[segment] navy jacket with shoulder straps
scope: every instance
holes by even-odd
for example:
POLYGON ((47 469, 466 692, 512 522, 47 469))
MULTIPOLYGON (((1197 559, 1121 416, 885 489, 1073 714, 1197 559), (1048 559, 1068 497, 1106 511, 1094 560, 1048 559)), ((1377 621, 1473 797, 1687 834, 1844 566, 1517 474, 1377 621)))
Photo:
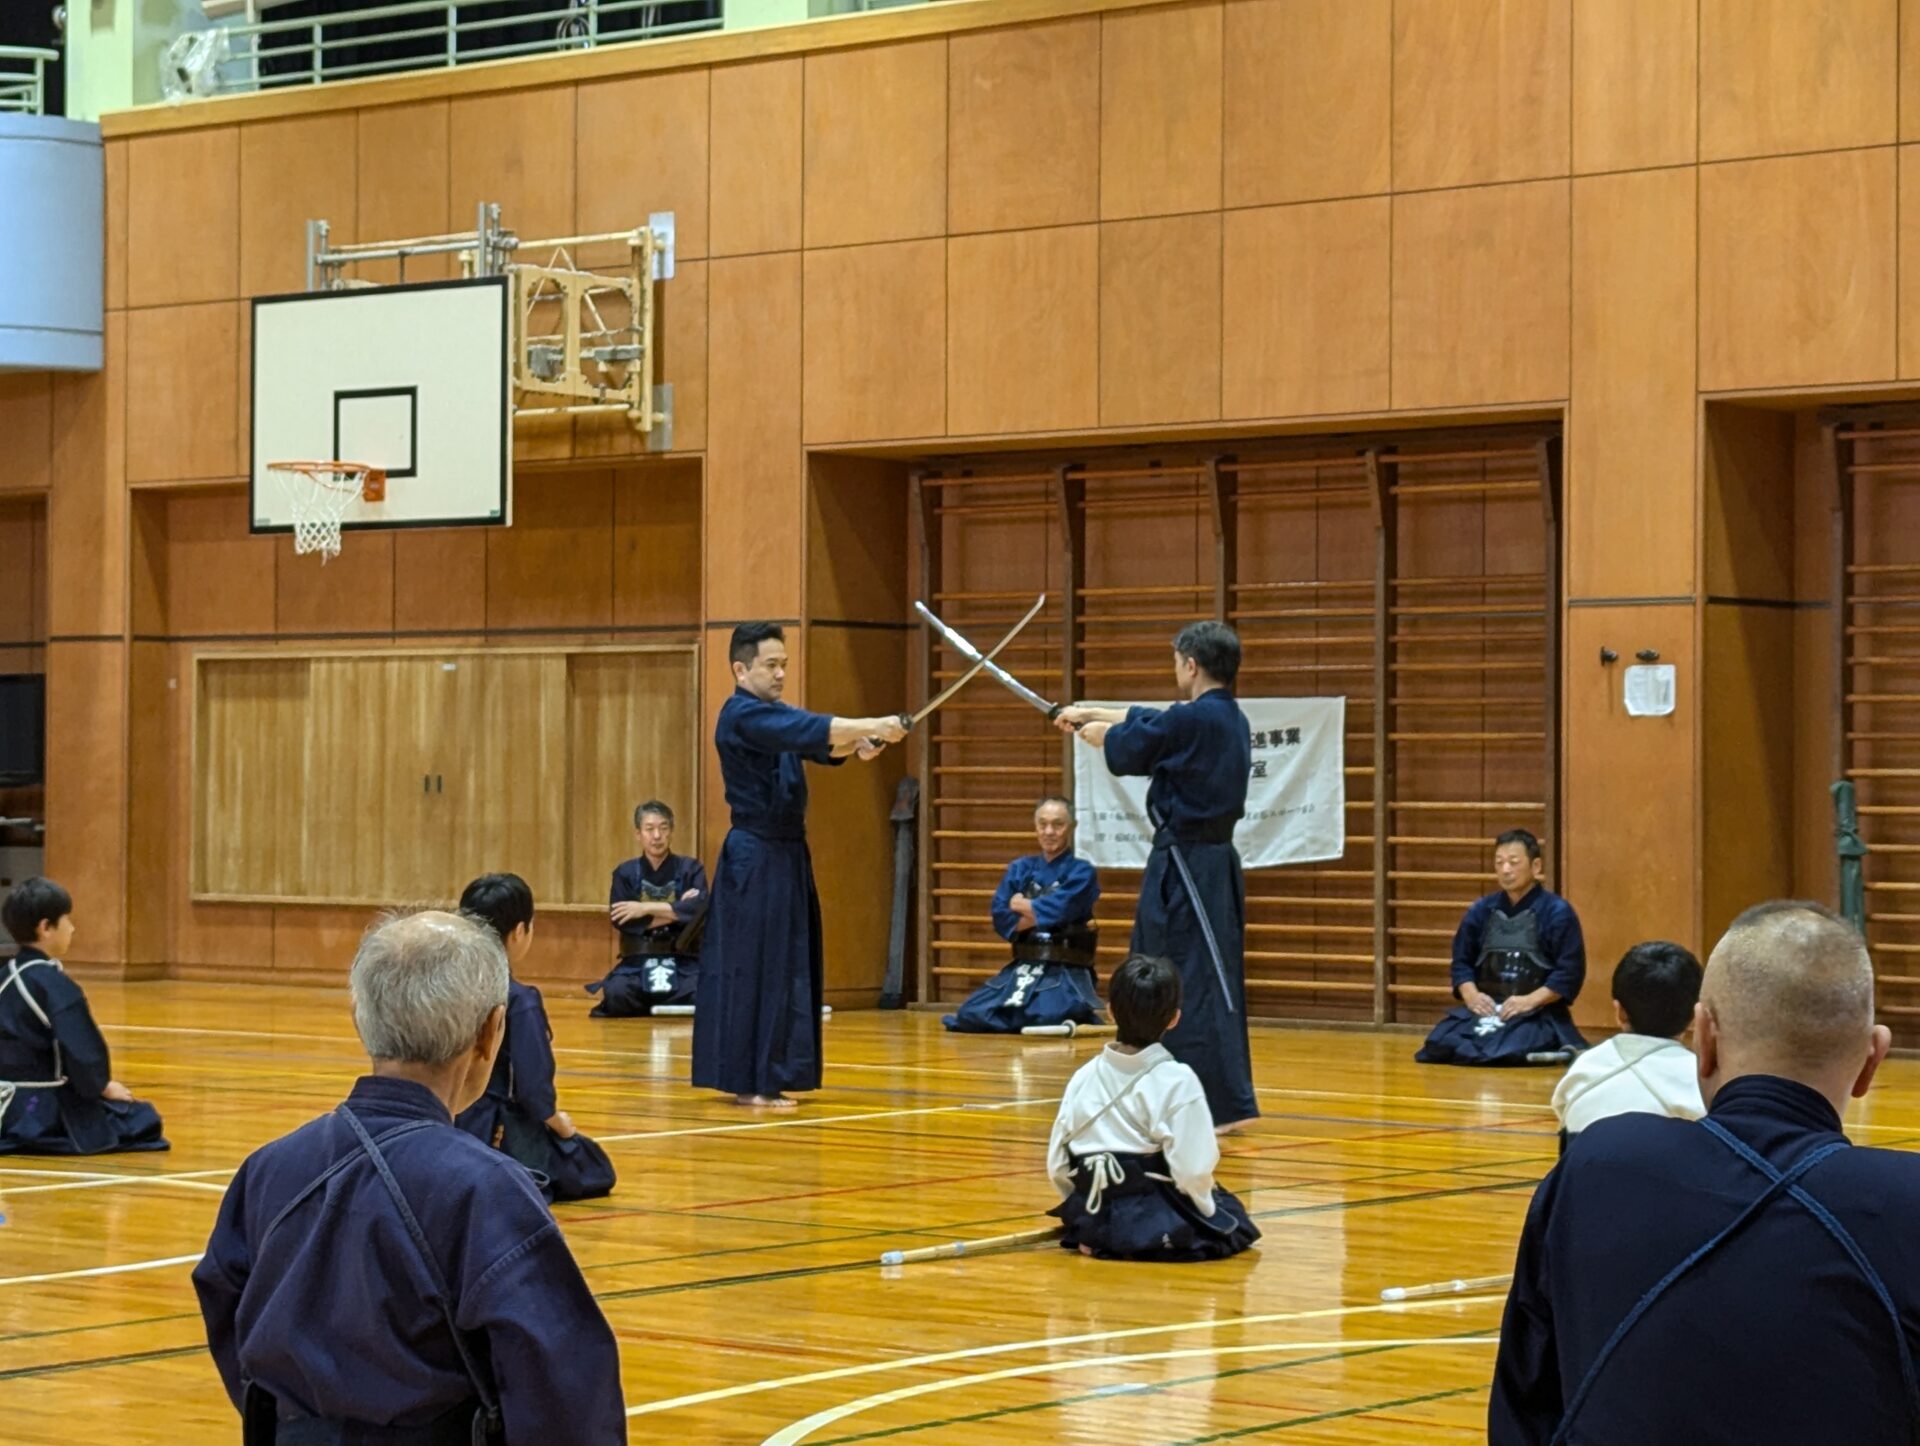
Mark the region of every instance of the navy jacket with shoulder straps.
MULTIPOLYGON (((1808 1086, 1772 1076, 1744 1076, 1721 1087, 1707 1116, 1772 1170, 1786 1172, 1815 1151, 1838 1147, 1797 1182, 1853 1238, 1899 1314, 1899 1336, 1870 1279, 1802 1201, 1779 1194, 1665 1290, 1619 1340, 1562 1439, 1569 1443, 1737 1442, 1911 1446, 1920 1423, 1900 1365, 1900 1335, 1913 1355, 1920 1345, 1920 1154, 1849 1146, 1831 1104, 1808 1086)), ((1600 1121, 1573 1137, 1565 1157, 1537 1190, 1524 1229, 1503 1325, 1489 1414, 1492 1446, 1551 1442, 1594 1362, 1644 1295, 1769 1190, 1769 1176, 1699 1122, 1629 1113, 1600 1121)))

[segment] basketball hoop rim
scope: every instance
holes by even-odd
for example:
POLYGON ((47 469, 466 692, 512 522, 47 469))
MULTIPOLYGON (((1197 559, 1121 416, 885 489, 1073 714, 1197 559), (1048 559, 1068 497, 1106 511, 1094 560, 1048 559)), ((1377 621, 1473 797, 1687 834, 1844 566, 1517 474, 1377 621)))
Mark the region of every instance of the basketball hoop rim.
POLYGON ((268 472, 291 473, 305 477, 316 485, 339 491, 361 492, 364 497, 370 483, 375 488, 383 488, 386 478, 384 469, 371 465, 337 460, 292 460, 265 463, 268 472))

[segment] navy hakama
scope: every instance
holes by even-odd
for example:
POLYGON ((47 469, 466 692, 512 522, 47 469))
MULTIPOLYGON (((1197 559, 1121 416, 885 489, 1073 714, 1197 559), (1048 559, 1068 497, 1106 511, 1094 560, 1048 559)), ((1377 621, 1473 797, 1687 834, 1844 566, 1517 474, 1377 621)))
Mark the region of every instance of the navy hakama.
POLYGON ((547 1200, 575 1200, 605 1196, 616 1185, 614 1169, 604 1150, 582 1132, 563 1139, 545 1124, 557 1110, 550 1025, 538 990, 517 980, 510 981, 505 1035, 485 1093, 454 1121, 461 1130, 518 1161, 532 1174, 536 1186, 547 1200))
POLYGON ((1062 1221, 1061 1247, 1076 1250, 1085 1245, 1096 1258, 1171 1263, 1221 1259, 1247 1250, 1262 1237, 1242 1202, 1224 1187, 1213 1186, 1214 1214, 1205 1216, 1190 1197, 1172 1183, 1165 1155, 1157 1153, 1128 1155, 1111 1153, 1073 1158, 1071 1193, 1048 1213, 1062 1221), (1121 1178, 1112 1177, 1117 1166, 1121 1178))
POLYGON ((1148 812, 1157 829, 1142 883, 1131 941, 1132 952, 1172 959, 1182 977, 1182 1019, 1161 1041, 1199 1076, 1216 1124, 1228 1125, 1259 1116, 1252 1078, 1245 1008, 1244 962, 1245 884, 1232 832, 1244 812, 1252 761, 1250 726, 1229 690, 1216 687, 1191 702, 1159 710, 1136 706, 1105 734, 1106 764, 1115 775, 1149 775, 1148 812), (1183 861, 1193 886, 1189 889, 1178 864, 1183 861))
POLYGON ((838 764, 830 750, 831 717, 764 700, 738 688, 720 710, 714 735, 733 824, 717 858, 703 949, 693 1035, 693 1085, 739 1096, 769 1096, 819 1088, 822 1071, 820 1004, 823 988, 823 944, 819 906, 804 828, 808 791, 803 762, 838 764))
POLYGON ((605 1446, 627 1440, 616 1341, 554 1221, 523 1168, 454 1127, 442 1102, 421 1084, 392 1078, 360 1079, 343 1107, 254 1152, 226 1191, 205 1254, 193 1273, 212 1355, 234 1406, 249 1414, 248 1442, 422 1445, 475 1440, 473 1420, 487 1402, 496 1402, 505 1441, 605 1446), (368 1133, 393 1177, 390 1187, 344 1111, 368 1133))
POLYGON ((1560 1001, 1509 1021, 1478 1014, 1461 1004, 1444 1015, 1414 1058, 1421 1063, 1510 1066, 1527 1065, 1531 1054, 1559 1055, 1588 1048, 1573 1022, 1570 1007, 1582 988, 1585 975, 1584 939, 1576 912, 1564 899, 1536 884, 1516 904, 1501 890, 1477 900, 1465 913, 1453 939, 1450 979, 1456 998, 1463 983, 1476 981, 1499 1001, 1517 990, 1502 987, 1487 975, 1508 975, 1506 969, 1482 967, 1488 951, 1504 953, 1506 943, 1517 944, 1537 962, 1542 985, 1560 995, 1560 1001))
POLYGON ((623 955, 608 976, 585 988, 602 998, 589 1013, 593 1017, 629 1017, 650 1015, 655 1005, 693 1005, 699 972, 699 944, 683 942, 709 904, 706 871, 697 859, 670 853, 657 869, 643 856, 625 862, 613 872, 609 906, 623 902, 673 903, 674 919, 663 924, 640 920, 618 926, 623 955))
MULTIPOLYGON (((1015 1033, 1026 1027, 1098 1023, 1101 1008, 1090 967, 1040 958, 1016 958, 942 1020, 949 1031, 1015 1033)), ((1041 941, 1064 938, 1064 930, 1089 924, 1100 893, 1097 869, 1068 849, 1049 862, 1041 853, 1018 858, 1009 865, 992 899, 991 914, 996 932, 1023 953, 1046 954, 1056 947, 1041 941), (1016 893, 1024 895, 1033 905, 1034 925, 1007 905, 1016 893)))
POLYGON ((1704 1120, 1688 1121, 1635 1112, 1600 1120, 1571 1138, 1565 1157, 1535 1193, 1522 1234, 1496 1362, 1487 1433, 1492 1446, 1644 1442, 1845 1443, 1849 1446, 1909 1446, 1920 1430, 1911 1366, 1920 1348, 1920 1158, 1908 1152, 1849 1146, 1832 1104, 1808 1086, 1775 1076, 1747 1075, 1721 1085, 1704 1120))
POLYGON ((75 1155, 169 1150, 158 1111, 147 1101, 108 1101, 100 1093, 112 1079, 109 1049, 93 1018, 82 988, 42 951, 22 945, 13 960, 0 966, 0 1153, 75 1155))

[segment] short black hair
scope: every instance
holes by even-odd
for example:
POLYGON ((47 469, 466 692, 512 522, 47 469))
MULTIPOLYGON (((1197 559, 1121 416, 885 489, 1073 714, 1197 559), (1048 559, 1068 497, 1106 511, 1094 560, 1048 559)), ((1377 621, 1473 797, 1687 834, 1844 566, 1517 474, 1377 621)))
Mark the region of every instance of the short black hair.
POLYGON ((634 825, 637 830, 642 826, 643 817, 648 814, 660 815, 671 827, 675 822, 675 816, 672 809, 665 803, 656 799, 651 799, 638 805, 634 813, 634 825))
POLYGON ((1666 1038, 1678 1037, 1688 1027, 1701 991, 1703 968, 1695 956, 1684 947, 1668 941, 1647 941, 1632 946, 1618 963, 1612 978, 1612 996, 1625 1013, 1631 1033, 1666 1038))
POLYGON ((1178 654, 1190 658, 1210 677, 1229 686, 1235 681, 1241 663, 1241 643, 1234 629, 1222 622, 1207 620, 1187 624, 1175 637, 1173 647, 1178 654))
POLYGON ((520 925, 531 925, 535 912, 533 896, 529 885, 520 875, 508 872, 482 875, 468 884, 459 901, 460 911, 488 925, 503 941, 520 925))
POLYGON ((1036 816, 1040 809, 1050 804, 1060 804, 1067 813, 1070 823, 1077 822, 1077 810, 1073 801, 1069 798, 1060 794, 1049 794, 1040 798, 1036 803, 1034 809, 1036 816))
POLYGON ((732 632, 729 651, 730 661, 750 667, 758 656, 760 644, 768 639, 785 642, 784 628, 780 625, 768 622, 750 622, 737 625, 732 632))
POLYGON ((1181 1004, 1181 978, 1174 964, 1166 958, 1132 953, 1110 978, 1108 1000, 1120 1044, 1141 1048, 1159 1041, 1171 1024, 1181 1004))
POLYGON ((1541 845, 1538 838, 1530 831, 1520 828, 1510 828, 1499 834, 1494 841, 1495 850, 1505 845, 1516 844, 1523 845, 1530 860, 1539 860, 1542 855, 1541 845))
POLYGON ((24 880, 9 892, 0 908, 0 918, 9 934, 18 945, 31 946, 36 942, 38 924, 57 925, 60 919, 72 913, 72 897, 63 887, 48 879, 36 876, 24 880))

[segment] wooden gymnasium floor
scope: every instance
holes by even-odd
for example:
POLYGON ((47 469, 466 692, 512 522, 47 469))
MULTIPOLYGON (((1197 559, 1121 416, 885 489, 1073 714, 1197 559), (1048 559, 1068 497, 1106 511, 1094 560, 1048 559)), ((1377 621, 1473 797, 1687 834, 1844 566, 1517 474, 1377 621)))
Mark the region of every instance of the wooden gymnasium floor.
MULTIPOLYGON (((1415 1067, 1411 1036, 1259 1029, 1252 1038, 1265 1120, 1229 1143, 1221 1177, 1247 1201, 1267 1235, 1260 1251, 1215 1266, 1133 1266, 1086 1261, 1050 1247, 882 1270, 882 1250, 1031 1228, 1051 1201, 1043 1147, 1062 1081, 1099 1043, 948 1037, 932 1014, 843 1014, 827 1023, 828 1087, 798 1116, 754 1117, 685 1086, 691 1022, 591 1021, 582 998, 552 998, 563 1108, 607 1146, 623 1177, 612 1200, 560 1208, 569 1239, 620 1338, 633 1439, 698 1443, 994 1443, 1430 1442, 1480 1440, 1501 1301, 1497 1293, 1382 1309, 1382 1286, 1505 1272, 1533 1183, 1552 1162, 1551 1071, 1481 1072, 1415 1067)), ((205 1351, 188 1274, 230 1171, 251 1147, 333 1106, 363 1064, 340 992, 167 982, 90 989, 123 1079, 162 1106, 174 1151, 88 1160, 0 1159, 0 1436, 10 1443, 177 1443, 236 1440, 238 1429, 205 1351)), ((1920 1065, 1896 1060, 1849 1124, 1857 1140, 1920 1144, 1920 1065)))

